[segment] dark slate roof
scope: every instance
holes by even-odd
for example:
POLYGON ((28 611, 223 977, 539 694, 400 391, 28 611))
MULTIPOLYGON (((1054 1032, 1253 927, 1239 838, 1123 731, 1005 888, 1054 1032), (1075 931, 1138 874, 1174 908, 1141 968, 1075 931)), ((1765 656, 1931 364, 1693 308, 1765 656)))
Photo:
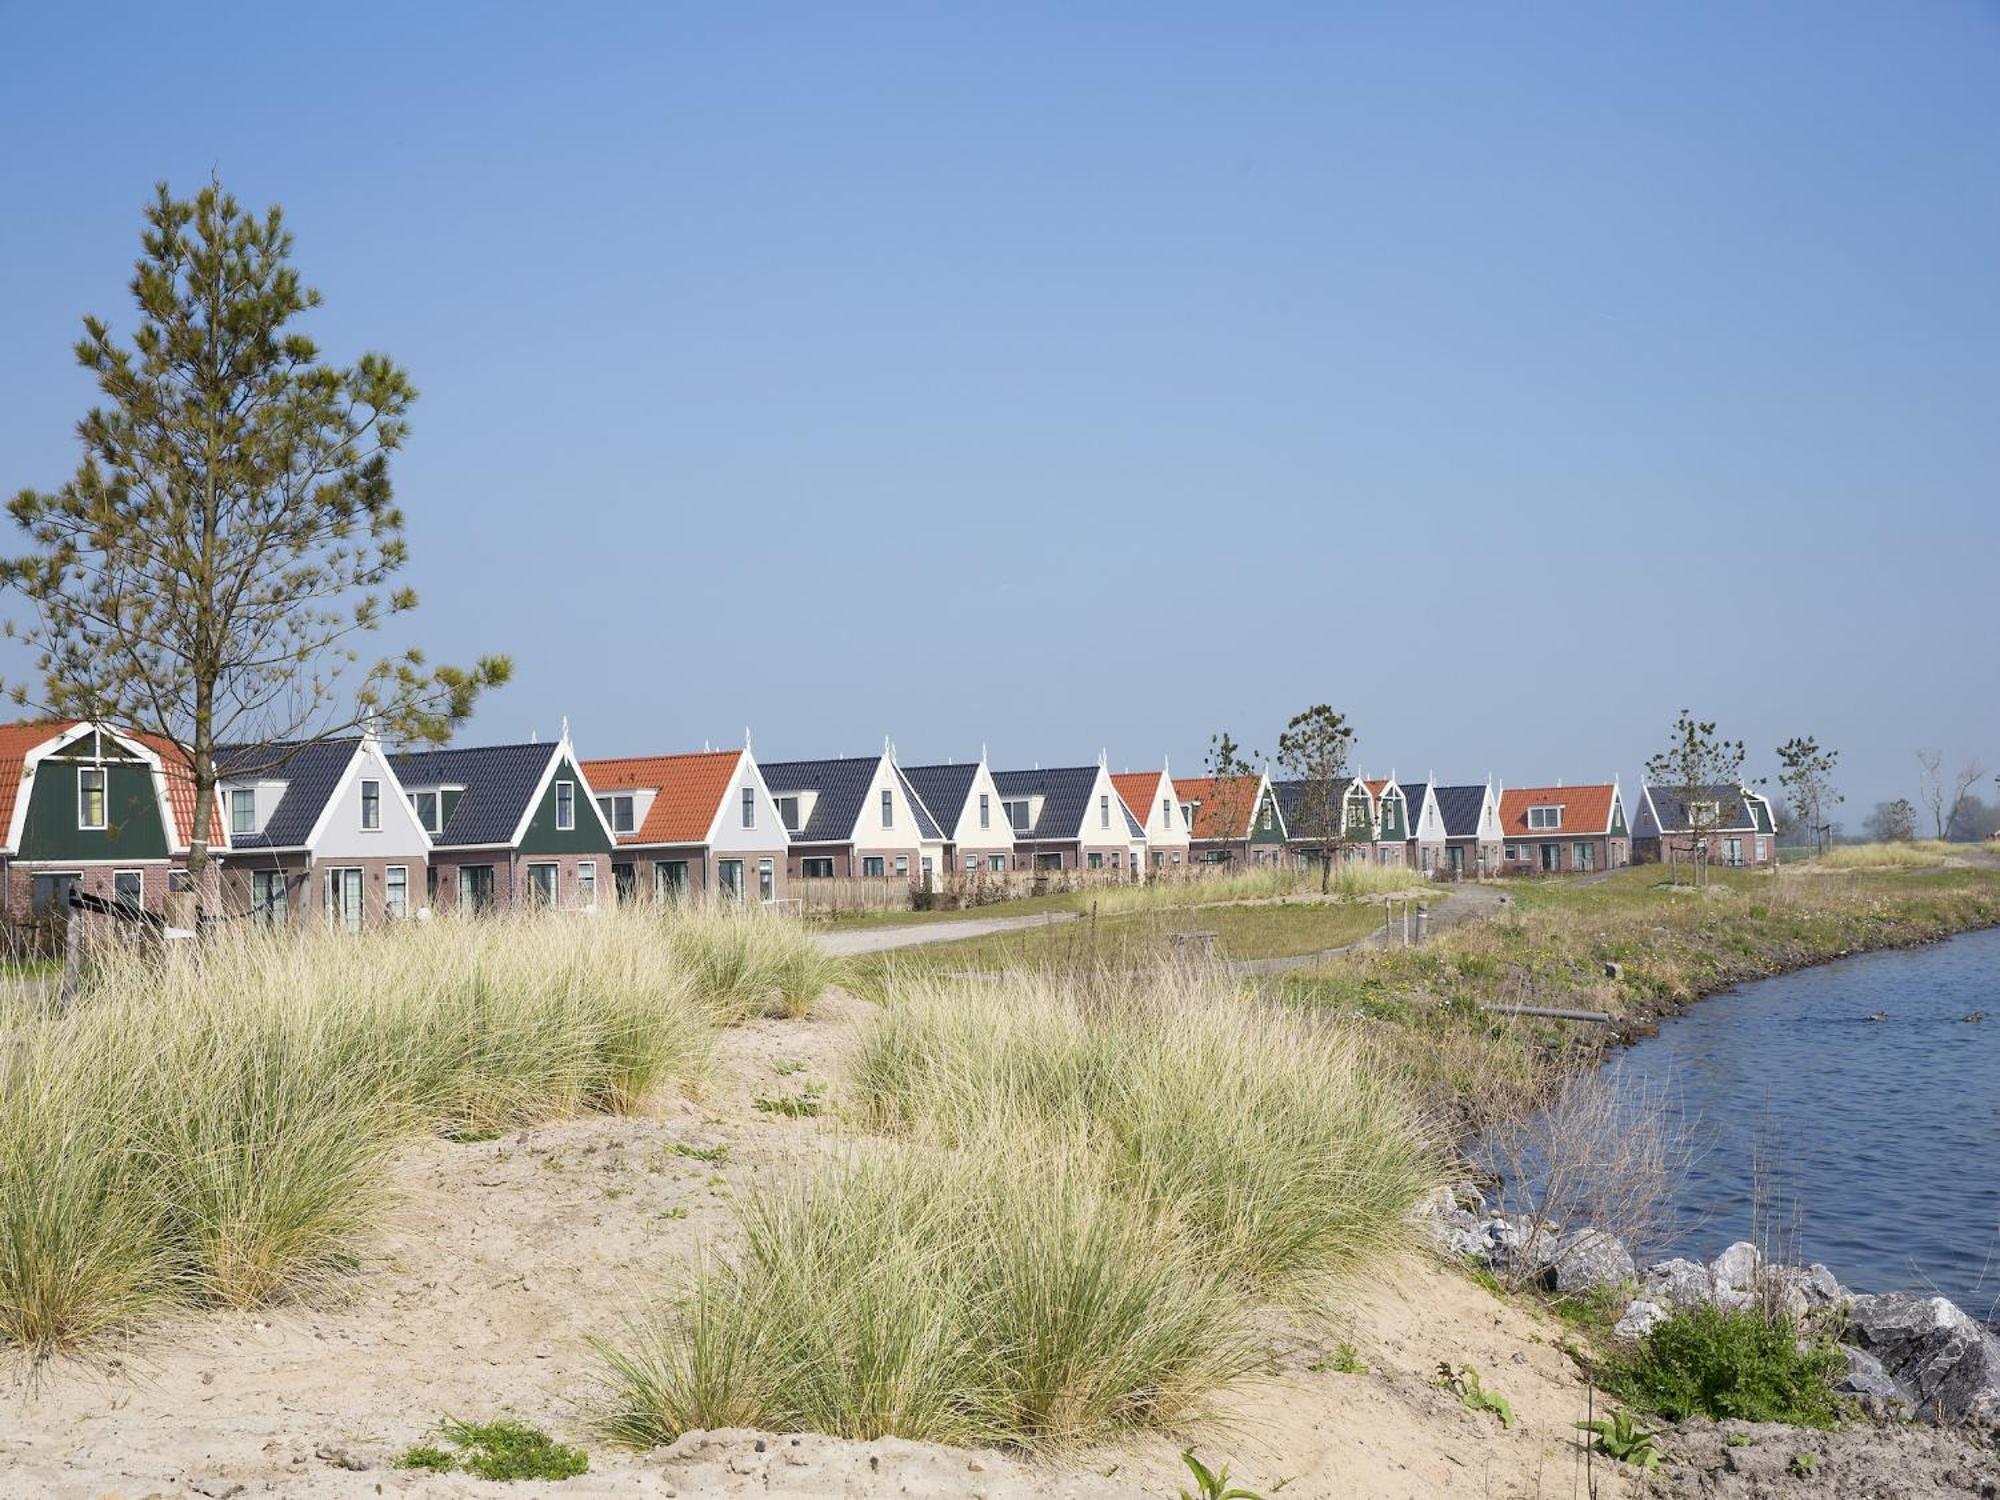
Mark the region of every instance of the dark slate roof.
POLYGON ((394 754, 389 761, 406 790, 414 791, 447 785, 464 787, 447 824, 432 840, 439 847, 510 844, 551 761, 562 745, 560 741, 445 749, 394 754))
POLYGON ((818 793, 812 814, 805 827, 792 834, 794 842, 850 842, 881 759, 877 756, 781 762, 758 762, 765 782, 774 797, 808 790, 818 793))
POLYGON ((1417 825, 1420 818, 1424 801, 1425 784, 1396 783, 1402 794, 1405 808, 1406 834, 1413 839, 1416 835, 1417 825))
POLYGON ((1714 831, 1755 830, 1757 822, 1738 787, 1717 785, 1694 788, 1690 790, 1652 785, 1649 789, 1654 808, 1666 832, 1685 831, 1690 825, 1686 805, 1688 801, 1716 801, 1719 805, 1719 819, 1714 831))
POLYGON ((900 766, 894 766, 896 774, 910 805, 921 835, 927 838, 941 840, 947 837, 923 797, 900 766))
POLYGON ((1128 837, 1135 839, 1143 839, 1145 835, 1143 826, 1128 807, 1124 803, 1122 798, 1114 795, 1113 802, 1123 812, 1128 830, 1128 837))
MULTIPOLYGON (((286 790, 259 833, 230 835, 230 849, 289 849, 303 846, 344 775, 361 740, 354 737, 313 742, 227 744, 216 747, 215 760, 219 779, 265 779, 286 781, 286 790)), ((227 827, 227 806, 220 810, 227 827)))
MULTIPOLYGON (((1273 781, 1271 784, 1278 801, 1280 811, 1289 831, 1296 824, 1304 821, 1302 806, 1307 785, 1304 780, 1273 781)), ((1340 781, 1339 804, 1344 807, 1346 798, 1358 780, 1348 776, 1340 781)))
MULTIPOLYGON (((1022 839, 1051 840, 1080 840, 1100 768, 1094 765, 1085 767, 1055 768, 994 773, 995 783, 1004 797, 1017 799, 1041 794, 1045 798, 1041 815, 1034 828, 1018 835, 1022 839)), ((1122 799, 1114 795, 1112 800, 1122 806, 1122 799)))
POLYGON ((1484 785, 1438 787, 1433 789, 1444 824, 1447 837, 1476 837, 1480 831, 1479 822, 1487 791, 1484 785))
POLYGON ((918 797, 946 830, 946 838, 957 827, 977 775, 978 763, 964 763, 900 768, 906 781, 915 789, 918 797))

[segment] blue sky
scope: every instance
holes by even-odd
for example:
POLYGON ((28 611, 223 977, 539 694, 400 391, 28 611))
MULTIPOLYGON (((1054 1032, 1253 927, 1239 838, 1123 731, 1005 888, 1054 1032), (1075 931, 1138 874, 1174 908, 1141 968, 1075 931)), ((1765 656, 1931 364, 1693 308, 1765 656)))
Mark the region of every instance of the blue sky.
POLYGON ((2000 763, 1994 605, 2000 449, 2000 9, 1972 4, 1700 6, 413 6, 36 6, 0 4, 0 490, 56 485, 75 465, 72 426, 94 394, 69 352, 86 311, 132 326, 125 284, 152 182, 191 191, 214 168, 246 203, 282 202, 324 307, 311 324, 330 356, 388 351, 424 392, 397 476, 425 607, 395 634, 447 659, 507 650, 518 670, 465 736, 512 739, 570 716, 587 753, 635 753, 734 740, 748 723, 767 756, 865 752, 893 733, 906 761, 991 753, 996 763, 1198 764, 1212 729, 1267 748, 1292 710, 1327 699, 1355 719, 1369 768, 1513 782, 1636 775, 1684 703, 1751 742, 1756 771, 1797 731, 1841 747, 1851 812, 1915 785, 1915 745, 2000 763))

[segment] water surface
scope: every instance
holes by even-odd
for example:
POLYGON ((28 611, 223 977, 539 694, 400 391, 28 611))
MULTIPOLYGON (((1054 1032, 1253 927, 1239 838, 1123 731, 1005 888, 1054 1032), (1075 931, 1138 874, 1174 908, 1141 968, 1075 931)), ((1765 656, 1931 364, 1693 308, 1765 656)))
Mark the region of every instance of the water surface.
POLYGON ((1625 1072, 1668 1087, 1688 1112, 1699 1154, 1682 1196, 1682 1225, 1666 1252, 1708 1257, 1733 1240, 1750 1238, 1759 1153, 1798 1205, 1804 1258, 1822 1261, 1856 1291, 1936 1290, 1988 1321, 2000 1316, 2000 930, 1987 930, 1921 948, 1879 952, 1744 986, 1703 1001, 1624 1053, 1625 1072))

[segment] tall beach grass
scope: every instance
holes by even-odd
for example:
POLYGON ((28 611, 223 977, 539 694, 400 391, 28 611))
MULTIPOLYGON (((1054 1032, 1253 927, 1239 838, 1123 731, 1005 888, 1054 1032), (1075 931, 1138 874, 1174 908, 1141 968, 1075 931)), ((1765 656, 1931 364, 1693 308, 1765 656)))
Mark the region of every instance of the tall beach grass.
POLYGON ((1436 1170, 1430 1135, 1391 1082, 1367 1072, 1340 1028, 1183 974, 1076 984, 1045 975, 1013 975, 998 985, 913 981, 896 993, 861 1045, 846 1084, 856 1122, 891 1139, 854 1163, 755 1188, 739 1207, 744 1247, 699 1267, 687 1302, 649 1317, 607 1349, 603 1426, 617 1441, 653 1445, 695 1428, 731 1425, 966 1442, 1064 1444, 1184 1421, 1260 1365, 1259 1320, 1273 1303, 1313 1306, 1336 1278, 1394 1245, 1436 1170))
POLYGON ((400 1142, 425 1132, 468 1138, 576 1113, 632 1111, 659 1089, 696 1089, 710 1070, 717 1027, 746 1013, 746 997, 794 990, 788 1006, 805 1006, 812 967, 792 950, 815 945, 797 925, 759 916, 770 930, 747 936, 739 916, 700 910, 490 919, 392 927, 360 934, 264 932, 244 928, 165 957, 116 950, 97 955, 75 1007, 59 1018, 11 1010, 0 1046, 0 1339, 42 1355, 70 1349, 172 1303, 248 1306, 312 1290, 355 1265, 386 1201, 389 1160, 400 1142), (730 986, 709 988, 707 946, 729 951, 730 986))
POLYGON ((1934 866, 1979 850, 1979 845, 1953 844, 1936 840, 1900 841, 1834 845, 1810 860, 1809 867, 1838 870, 1876 869, 1904 869, 1934 866))

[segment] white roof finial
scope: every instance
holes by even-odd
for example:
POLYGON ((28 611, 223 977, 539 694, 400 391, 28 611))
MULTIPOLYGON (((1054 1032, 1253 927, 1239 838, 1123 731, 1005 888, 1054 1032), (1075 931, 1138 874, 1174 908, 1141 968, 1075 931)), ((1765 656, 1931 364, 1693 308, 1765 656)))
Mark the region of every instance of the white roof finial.
POLYGON ((1101 746, 1100 753, 1099 764, 1101 768, 1108 766, 1108 750, 1101 746))
POLYGON ((746 724, 744 732, 744 749, 747 753, 752 747, 752 736, 750 727, 746 724))
POLYGON ((570 743, 570 730, 568 717, 564 715, 560 722, 560 733, 559 742, 565 744, 570 743))
POLYGON ((979 764, 983 766, 987 764, 988 756, 988 747, 986 743, 982 742, 979 764))

